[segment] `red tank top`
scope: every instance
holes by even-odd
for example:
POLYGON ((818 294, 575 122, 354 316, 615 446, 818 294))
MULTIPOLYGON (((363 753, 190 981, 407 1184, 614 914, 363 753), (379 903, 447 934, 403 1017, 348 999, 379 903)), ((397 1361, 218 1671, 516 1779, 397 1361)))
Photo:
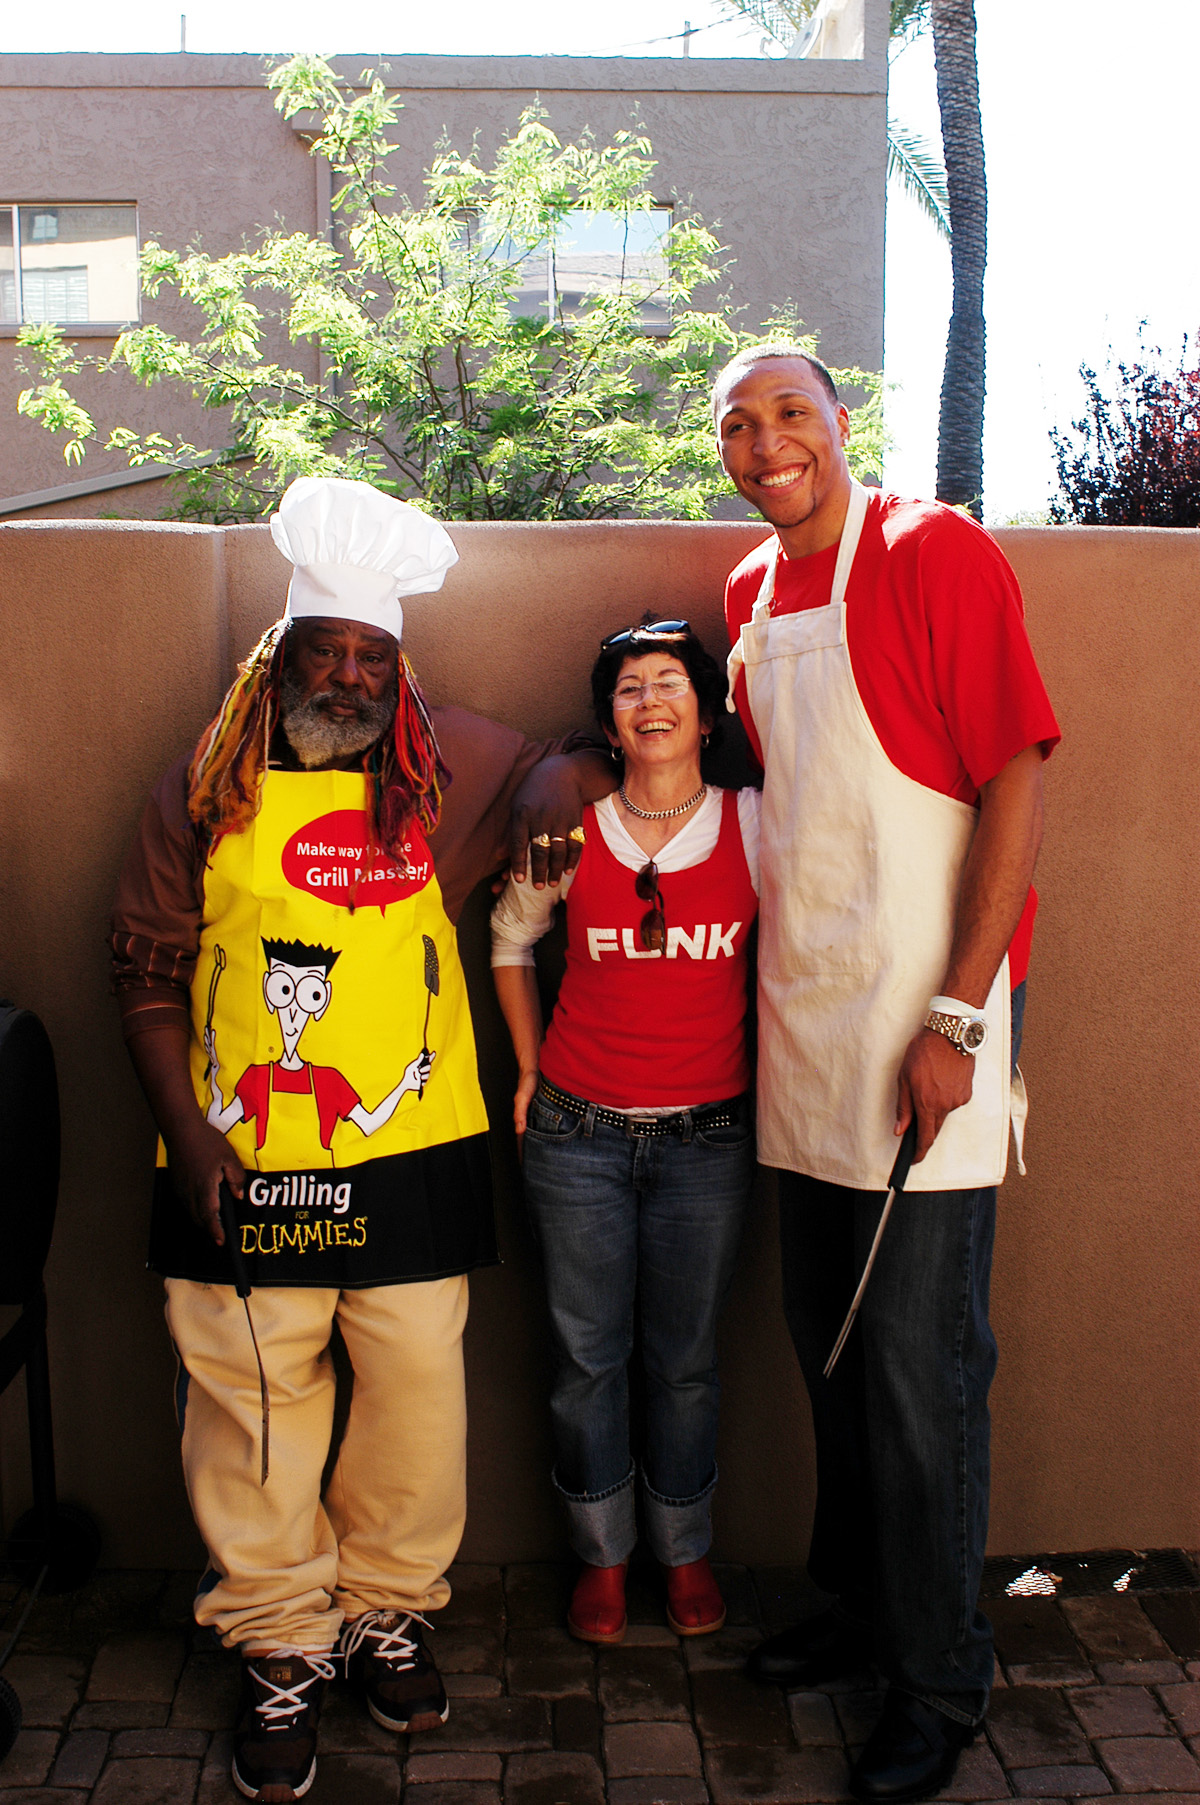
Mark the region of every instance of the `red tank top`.
POLYGON ((549 1082, 578 1097, 612 1108, 702 1104, 741 1094, 749 1085, 749 1065, 745 1041, 747 997, 747 940, 758 905, 742 846, 736 791, 726 791, 717 846, 707 860, 687 870, 663 875, 660 880, 667 932, 666 952, 647 953, 641 949, 639 926, 649 906, 635 892, 635 875, 609 851, 591 809, 585 810, 586 844, 567 902, 568 941, 564 979, 542 1051, 541 1069, 549 1082))

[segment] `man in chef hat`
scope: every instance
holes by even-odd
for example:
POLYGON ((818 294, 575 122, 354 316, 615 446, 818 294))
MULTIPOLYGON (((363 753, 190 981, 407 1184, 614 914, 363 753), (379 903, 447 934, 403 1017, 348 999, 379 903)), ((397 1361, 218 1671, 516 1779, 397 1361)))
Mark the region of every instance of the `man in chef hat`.
POLYGON ((495 1261, 485 1117, 453 924, 473 884, 502 862, 513 797, 537 765, 542 821, 565 857, 584 802, 612 785, 596 754, 569 755, 456 709, 429 711, 402 648, 402 598, 437 591, 458 554, 440 523, 360 482, 304 478, 290 485, 270 529, 293 568, 285 615, 260 639, 198 743, 156 786, 123 869, 113 919, 116 984, 129 1051, 161 1133, 149 1263, 166 1278, 168 1321, 179 1359, 183 1459, 190 1501, 210 1556, 195 1616, 243 1656, 244 1695, 233 1760, 234 1784, 249 1799, 294 1800, 312 1784, 320 1694, 341 1661, 362 1678, 373 1718, 402 1733, 436 1728, 449 1714, 445 1691, 424 1639, 425 1614, 443 1607, 465 1515, 465 1412, 461 1342, 470 1269, 495 1261), (330 1339, 336 1322, 354 1370, 353 1400, 333 1475, 321 1497, 335 1399, 330 1339), (304 1059, 280 1038, 288 1009, 305 1013, 304 1059), (239 1073, 240 1111, 223 1105, 217 1071, 239 1073), (337 957, 337 1003, 327 1009, 328 970, 337 957), (254 1287, 244 1307, 231 1280, 254 1287))

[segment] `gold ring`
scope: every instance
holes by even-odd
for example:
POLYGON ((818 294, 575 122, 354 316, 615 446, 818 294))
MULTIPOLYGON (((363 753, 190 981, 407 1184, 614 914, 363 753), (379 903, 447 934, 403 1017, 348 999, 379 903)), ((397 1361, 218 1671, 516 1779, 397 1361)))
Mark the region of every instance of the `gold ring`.
POLYGON ((539 847, 548 849, 551 843, 550 836, 544 832, 533 837, 532 844, 539 847))
POLYGON ((584 828, 580 825, 577 825, 570 830, 568 839, 577 843, 582 844, 586 844, 586 836, 584 828))

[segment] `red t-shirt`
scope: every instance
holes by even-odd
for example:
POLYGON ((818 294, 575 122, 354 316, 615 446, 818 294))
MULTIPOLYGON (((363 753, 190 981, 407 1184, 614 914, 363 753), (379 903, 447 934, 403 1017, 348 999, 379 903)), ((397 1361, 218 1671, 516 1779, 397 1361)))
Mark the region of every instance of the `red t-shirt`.
MULTIPOLYGON (((975 806, 981 788, 1017 753, 1038 742, 1047 757, 1061 736, 1026 633, 1020 586, 998 546, 984 530, 957 510, 873 491, 846 592, 846 632, 852 671, 867 714, 888 757, 899 770, 922 785, 975 806)), ((791 561, 781 549, 776 572, 775 613, 788 613, 829 604, 838 549, 834 547, 791 561)), ((726 616, 731 638, 735 642, 757 599, 773 540, 768 539, 737 566, 726 584, 726 616)), ((1010 948, 1010 977, 1014 986, 1026 976, 1037 898, 1032 891, 1010 948)), ((734 698, 759 761, 762 748, 748 707, 744 675, 739 675, 734 698)))
POLYGON ((339 1119, 345 1119, 362 1099, 337 1069, 305 1064, 300 1071, 293 1072, 276 1063, 248 1066, 234 1091, 242 1103, 244 1119, 257 1121, 256 1147, 261 1150, 266 1140, 271 1093, 313 1094, 318 1114, 320 1144, 326 1151, 330 1149, 334 1130, 339 1119))
POLYGON ((747 943, 758 905, 741 837, 737 791, 724 792, 721 831, 714 851, 700 864, 660 877, 666 932, 665 950, 643 950, 638 929, 648 904, 636 894, 635 877, 610 851, 590 809, 585 811, 586 844, 567 902, 568 943, 563 981, 541 1054, 541 1070, 549 1082, 576 1096, 612 1109, 702 1105, 742 1094, 750 1082, 745 1030, 747 1007, 747 943))

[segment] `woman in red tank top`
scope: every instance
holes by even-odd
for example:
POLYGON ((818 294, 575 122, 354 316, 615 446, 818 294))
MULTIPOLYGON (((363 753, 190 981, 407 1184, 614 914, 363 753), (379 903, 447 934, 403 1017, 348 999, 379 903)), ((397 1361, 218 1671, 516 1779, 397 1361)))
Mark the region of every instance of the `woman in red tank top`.
POLYGON ((717 1421, 716 1324, 732 1273, 754 1162, 746 1043, 747 941, 757 908, 758 792, 712 790, 701 776, 701 752, 724 723, 725 675, 684 622, 657 622, 609 636, 591 674, 596 713, 624 776, 616 795, 585 811, 583 857, 558 892, 569 896, 567 970, 545 1039, 531 947, 549 927, 557 894, 510 883, 494 914, 492 966, 521 1071, 513 1117, 522 1140, 526 1198, 544 1261, 556 1361, 551 1403, 556 1449, 554 1480, 565 1506, 571 1543, 583 1564, 567 1616, 571 1632, 587 1642, 616 1643, 626 1634, 625 1573, 636 1540, 635 1477, 640 1466, 642 1528, 665 1574, 668 1621, 681 1636, 718 1630, 726 1612, 708 1560, 717 1421), (637 1325, 642 1402, 637 1468, 631 1453, 628 1371, 637 1325))

